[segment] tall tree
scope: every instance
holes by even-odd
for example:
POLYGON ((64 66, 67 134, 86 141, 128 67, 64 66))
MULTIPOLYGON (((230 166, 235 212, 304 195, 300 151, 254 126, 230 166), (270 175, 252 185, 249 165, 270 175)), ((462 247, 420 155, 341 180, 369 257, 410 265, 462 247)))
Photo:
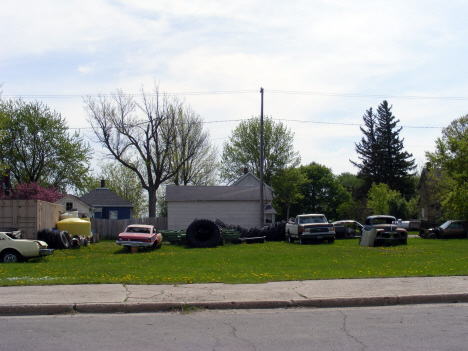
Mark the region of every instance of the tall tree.
MULTIPOLYGON (((260 176, 260 136, 261 124, 260 117, 252 117, 251 119, 242 121, 233 131, 228 141, 224 143, 221 165, 221 177, 230 183, 241 177, 246 166, 252 173, 258 177, 260 176)), ((294 134, 282 122, 276 122, 270 117, 265 117, 264 122, 264 180, 266 184, 271 184, 272 176, 279 171, 289 167, 297 167, 300 163, 300 158, 299 153, 294 151, 293 144, 294 134)))
POLYGON ((403 141, 405 141, 398 136, 403 127, 396 127, 400 120, 396 120, 391 111, 392 108, 385 99, 377 108, 377 113, 373 113, 371 109, 367 110, 363 118, 366 128, 360 128, 364 136, 359 144, 356 144, 356 151, 361 162, 360 163, 351 161, 352 164, 359 168, 358 176, 365 180, 365 188, 369 190, 373 183, 383 183, 405 195, 408 198, 413 195, 415 190, 412 178, 416 166, 411 154, 404 150, 403 141))
POLYGON ((176 123, 178 127, 178 133, 175 140, 174 155, 173 154, 174 161, 172 165, 174 168, 174 176, 171 181, 176 185, 196 185, 201 186, 216 185, 218 181, 218 173, 219 164, 217 150, 209 141, 210 137, 208 131, 203 130, 203 119, 189 107, 184 109, 179 107, 176 113, 176 123), (195 155, 192 157, 186 157, 191 154, 195 155), (179 164, 183 165, 177 169, 179 164))
POLYGON ((451 122, 451 124, 442 130, 442 136, 436 140, 436 150, 433 152, 426 152, 426 156, 429 160, 428 164, 430 172, 430 179, 435 188, 434 192, 442 205, 444 213, 447 218, 464 218, 468 217, 468 170, 466 166, 468 163, 468 114, 451 122))
POLYGON ((359 163, 349 160, 353 165, 359 168, 359 177, 365 180, 366 183, 381 182, 382 173, 380 156, 379 152, 380 147, 378 142, 377 127, 377 118, 371 107, 363 116, 365 128, 359 127, 364 136, 359 144, 355 144, 355 148, 361 163, 359 163))
POLYGON ((301 192, 301 188, 307 179, 300 169, 295 167, 289 167, 276 173, 272 178, 272 187, 275 192, 275 197, 273 201, 273 205, 279 212, 277 218, 282 217, 287 220, 289 219, 291 206, 297 203, 305 197, 301 192))
POLYGON ((133 216, 136 218, 145 217, 148 212, 148 200, 140 181, 134 172, 120 163, 115 161, 111 161, 104 164, 101 168, 100 178, 106 180, 106 187, 108 188, 125 200, 129 202, 134 206, 133 211, 133 216))
POLYGON ((171 99, 165 94, 161 94, 157 86, 152 94, 148 94, 142 88, 140 101, 135 101, 133 97, 124 93, 120 90, 112 94, 110 99, 102 95, 97 98, 88 97, 85 101, 85 108, 91 125, 99 143, 107 150, 107 156, 116 160, 136 174, 142 186, 148 193, 148 215, 153 218, 156 214, 156 192, 160 185, 174 178, 188 162, 203 152, 209 140, 206 134, 190 134, 192 129, 197 128, 201 121, 180 120, 181 116, 185 116, 186 106, 175 98, 171 99), (184 154, 179 152, 180 143, 178 142, 180 133, 193 135, 189 147, 184 154))
POLYGON ((338 216, 338 209, 340 205, 347 202, 351 199, 351 195, 347 191, 340 183, 336 177, 328 167, 313 162, 308 165, 298 167, 306 179, 301 188, 301 193, 304 197, 299 203, 291 205, 291 211, 294 216, 302 213, 323 213, 330 219, 336 219, 338 216))
POLYGON ((70 135, 64 118, 57 111, 51 111, 49 107, 38 101, 28 103, 19 99, 0 102, 0 109, 4 116, 4 129, 8 131, 0 141, 0 153, 1 161, 10 169, 13 180, 18 183, 24 183, 39 182, 43 185, 60 189, 81 189, 89 171, 92 152, 91 147, 83 142, 83 138, 76 132, 70 135))
POLYGON ((399 134, 403 128, 396 125, 401 121, 395 119, 391 110, 392 106, 389 106, 387 101, 384 100, 379 106, 377 110, 377 117, 378 123, 377 132, 379 139, 380 149, 380 153, 382 164, 382 182, 386 184, 391 188, 409 197, 414 194, 415 187, 412 180, 416 166, 411 154, 404 150, 403 143, 404 139, 400 139, 399 134))

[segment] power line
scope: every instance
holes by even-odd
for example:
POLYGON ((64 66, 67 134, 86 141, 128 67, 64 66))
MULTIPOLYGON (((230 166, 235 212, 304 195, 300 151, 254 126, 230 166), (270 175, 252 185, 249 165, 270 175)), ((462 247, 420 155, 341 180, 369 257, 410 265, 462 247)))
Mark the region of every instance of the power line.
MULTIPOLYGON (((357 126, 361 127, 365 124, 353 123, 336 122, 316 121, 299 120, 293 119, 284 119, 278 118, 280 119, 272 119, 277 121, 294 122, 300 123, 317 124, 334 125, 353 126, 357 126)), ((228 120, 204 121, 200 123, 206 124, 219 123, 240 122, 250 120, 248 119, 232 119, 228 120)), ((429 126, 410 126, 402 125, 401 127, 405 128, 418 129, 442 129, 445 127, 429 126)), ((70 127, 69 129, 78 130, 89 130, 93 127, 82 127, 74 128, 70 127)), ((138 125, 142 125, 150 122, 146 121, 142 122, 136 124, 138 125)))
MULTIPOLYGON (((318 96, 333 97, 360 98, 400 99, 417 100, 439 100, 462 101, 467 101, 468 97, 462 96, 436 96, 414 95, 395 95, 373 94, 338 93, 326 92, 291 91, 283 90, 267 90, 267 92, 273 94, 296 95, 318 96)), ((43 98, 58 99, 94 97, 112 97, 114 94, 28 94, 24 95, 2 95, 7 98, 43 98)), ((230 90, 225 91, 201 91, 165 93, 159 95, 178 96, 191 96, 214 95, 247 94, 257 93, 256 90, 230 90)), ((141 93, 131 93, 123 95, 136 97, 141 95, 141 93)), ((150 96, 156 96, 156 94, 147 93, 150 96)))

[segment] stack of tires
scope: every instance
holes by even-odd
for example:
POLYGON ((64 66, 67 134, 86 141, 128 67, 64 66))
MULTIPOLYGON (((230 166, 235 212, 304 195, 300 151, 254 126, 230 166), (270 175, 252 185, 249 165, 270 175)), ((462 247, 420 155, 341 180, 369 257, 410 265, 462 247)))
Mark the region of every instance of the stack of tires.
POLYGON ((50 248, 57 249, 61 249, 78 248, 81 246, 88 246, 89 242, 88 239, 83 236, 74 235, 72 238, 67 231, 54 230, 44 229, 38 231, 37 235, 37 239, 46 242, 50 248))

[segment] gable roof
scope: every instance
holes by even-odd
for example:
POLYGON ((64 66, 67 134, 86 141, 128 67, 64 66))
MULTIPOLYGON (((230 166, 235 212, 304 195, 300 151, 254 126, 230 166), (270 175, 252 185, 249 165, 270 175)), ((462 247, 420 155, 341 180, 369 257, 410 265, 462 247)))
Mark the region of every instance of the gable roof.
MULTIPOLYGON (((260 195, 260 186, 184 186, 168 185, 166 188, 166 201, 259 201, 260 195)), ((272 194, 270 188, 265 186, 264 189, 264 201, 272 201, 272 194)))
POLYGON ((94 207, 90 204, 84 201, 78 197, 74 195, 68 194, 66 195, 54 203, 64 202, 62 201, 69 199, 73 201, 77 201, 81 203, 90 208, 94 207))
POLYGON ((81 200, 95 207, 135 207, 131 203, 123 199, 119 196, 107 188, 97 188, 79 198, 81 200))
MULTIPOLYGON (((246 173, 241 177, 230 185, 233 186, 243 185, 242 183, 249 178, 250 178, 256 182, 260 187, 260 179, 253 174, 250 171, 246 173)), ((273 190, 271 187, 264 183, 264 186, 270 188, 268 189, 273 190)))

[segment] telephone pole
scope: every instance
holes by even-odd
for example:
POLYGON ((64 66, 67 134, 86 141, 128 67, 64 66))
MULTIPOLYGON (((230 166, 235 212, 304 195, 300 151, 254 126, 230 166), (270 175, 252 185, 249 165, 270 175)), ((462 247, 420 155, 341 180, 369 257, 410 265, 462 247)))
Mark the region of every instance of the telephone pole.
POLYGON ((261 98, 261 104, 260 125, 260 228, 263 228, 264 224, 264 208, 263 187, 264 187, 263 180, 263 125, 263 92, 264 92, 263 88, 260 88, 261 98))

